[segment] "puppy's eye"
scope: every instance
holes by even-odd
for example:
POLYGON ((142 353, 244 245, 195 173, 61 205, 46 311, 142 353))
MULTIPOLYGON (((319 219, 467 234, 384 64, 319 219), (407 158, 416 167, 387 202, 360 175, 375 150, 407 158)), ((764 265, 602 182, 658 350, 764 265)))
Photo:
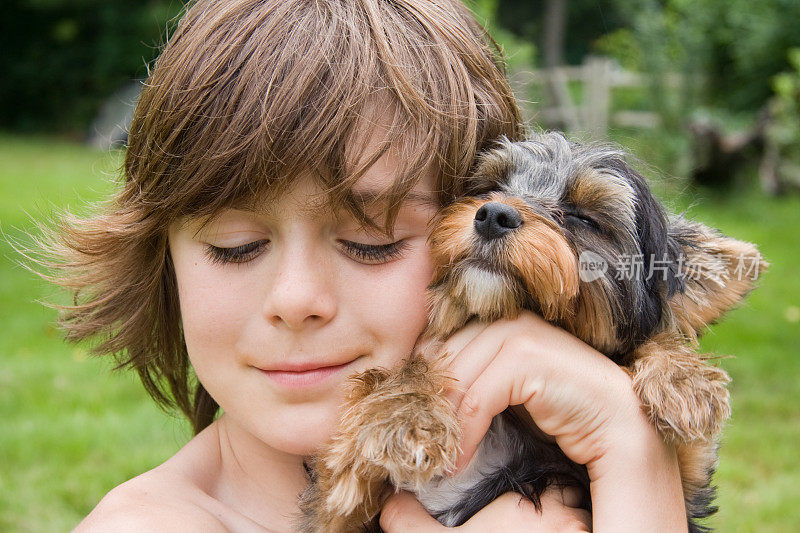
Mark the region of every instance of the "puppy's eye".
POLYGON ((574 225, 579 225, 595 231, 600 231, 600 226, 594 220, 587 216, 582 214, 572 213, 565 213, 564 217, 566 221, 574 225))

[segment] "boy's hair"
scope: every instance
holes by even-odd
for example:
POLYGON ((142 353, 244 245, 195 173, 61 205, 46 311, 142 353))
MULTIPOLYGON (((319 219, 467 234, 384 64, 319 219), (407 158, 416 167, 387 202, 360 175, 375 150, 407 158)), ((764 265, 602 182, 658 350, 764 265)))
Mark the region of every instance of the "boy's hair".
POLYGON ((210 218, 227 208, 278 195, 299 173, 310 173, 329 194, 332 203, 349 210, 364 223, 376 226, 359 208, 350 187, 388 148, 400 150, 402 165, 385 199, 389 208, 385 230, 389 232, 400 201, 427 169, 436 169, 440 204, 445 205, 460 194, 461 178, 470 172, 477 154, 502 135, 514 139, 523 134, 517 107, 505 77, 499 49, 457 0, 225 0, 200 0, 187 9, 144 85, 130 129, 122 187, 94 216, 82 218, 67 214, 37 242, 46 257, 36 261, 54 272, 43 276, 71 291, 75 305, 61 307, 59 322, 71 342, 100 337, 93 354, 113 353, 120 367, 135 367, 148 393, 162 406, 180 408, 198 432, 212 422, 219 408, 192 373, 182 333, 176 281, 167 241, 168 226, 182 216, 210 218), (380 148, 368 154, 363 133, 377 117, 388 122, 380 148))

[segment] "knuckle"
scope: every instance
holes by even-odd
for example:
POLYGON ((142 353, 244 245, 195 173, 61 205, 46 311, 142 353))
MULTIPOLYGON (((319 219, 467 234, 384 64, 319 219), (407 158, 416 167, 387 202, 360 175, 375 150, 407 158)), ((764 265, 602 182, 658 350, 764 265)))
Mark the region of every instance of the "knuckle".
POLYGON ((472 389, 471 389, 463 396, 460 408, 462 415, 467 418, 473 418, 480 414, 482 403, 479 398, 479 395, 472 389))
POLYGON ((520 332, 506 338, 503 345, 504 351, 514 356, 517 356, 522 353, 528 353, 535 349, 537 345, 536 339, 532 337, 526 332, 520 332))
POLYGON ((505 352, 515 357, 530 350, 531 344, 529 341, 521 336, 517 335, 506 340, 503 347, 505 352))
POLYGON ((523 310, 516 318, 503 320, 505 324, 515 324, 527 328, 538 325, 547 323, 544 319, 537 314, 529 310, 523 310))

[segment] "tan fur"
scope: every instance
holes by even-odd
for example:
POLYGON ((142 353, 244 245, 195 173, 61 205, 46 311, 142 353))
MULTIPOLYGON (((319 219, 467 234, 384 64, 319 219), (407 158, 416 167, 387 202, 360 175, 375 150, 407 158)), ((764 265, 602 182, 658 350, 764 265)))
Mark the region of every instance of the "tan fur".
POLYGON ((631 186, 625 179, 613 173, 592 170, 582 172, 568 191, 570 202, 591 211, 593 209, 601 209, 605 216, 612 219, 630 235, 635 234, 635 220, 633 216, 635 201, 635 196, 631 186))
POLYGON ((683 271, 690 282, 685 293, 675 296, 669 303, 677 322, 677 327, 686 337, 695 338, 699 336, 724 313, 739 303, 753 287, 753 283, 770 265, 763 259, 753 244, 725 237, 700 224, 694 224, 693 227, 703 232, 704 236, 702 248, 687 250, 687 261, 693 268, 684 267, 683 271))
POLYGON ((433 337, 444 338, 464 324, 468 316, 477 315, 488 319, 513 318, 521 309, 521 289, 537 296, 544 317, 549 320, 555 320, 571 312, 571 303, 577 294, 579 281, 575 254, 553 223, 535 213, 521 200, 492 193, 487 199, 467 199, 444 210, 437 223, 430 238, 433 257, 438 266, 432 284, 440 283, 453 264, 472 253, 475 239, 472 228, 475 212, 486 202, 502 202, 515 208, 523 215, 523 225, 513 236, 504 252, 504 260, 513 266, 518 277, 523 280, 524 287, 516 287, 512 279, 507 279, 503 291, 486 298, 487 305, 474 310, 466 305, 469 288, 463 283, 470 278, 458 277, 453 284, 445 283, 445 288, 434 288, 429 294, 431 323, 428 332, 433 337), (462 308, 450 301, 462 302, 462 308))
POLYGON ((573 319, 564 321, 562 325, 569 332, 591 345, 596 347, 599 351, 607 353, 613 350, 617 343, 616 334, 613 321, 614 313, 620 311, 611 308, 607 298, 602 297, 603 291, 609 289, 603 284, 597 282, 582 285, 580 292, 574 302, 573 319))
POLYGON ((570 311, 570 303, 578 292, 579 279, 575 253, 554 223, 534 213, 521 199, 499 197, 492 201, 499 201, 516 208, 522 215, 523 225, 511 235, 507 246, 504 251, 506 261, 515 268, 522 279, 529 294, 534 295, 540 306, 541 313, 546 320, 558 320, 570 311))
POLYGON ((725 421, 730 416, 729 394, 725 386, 730 380, 726 372, 718 367, 707 364, 708 356, 698 355, 684 339, 673 331, 664 331, 654 336, 636 350, 633 356, 634 361, 630 366, 634 387, 651 421, 671 443, 696 443, 703 442, 713 445, 713 438, 719 434, 725 421))
POLYGON ((417 355, 405 361, 394 374, 381 369, 368 370, 351 378, 353 386, 345 404, 340 429, 312 465, 317 479, 301 497, 300 506, 304 519, 300 526, 301 531, 318 533, 359 531, 377 515, 390 482, 397 487, 418 488, 453 469, 460 449, 461 432, 452 407, 443 393, 449 379, 436 363, 417 355))
POLYGON ((433 262, 437 266, 432 283, 438 282, 447 272, 448 267, 465 257, 470 251, 475 243, 472 228, 475 212, 485 201, 474 199, 467 199, 442 210, 434 222, 434 230, 429 238, 433 262))
POLYGON ((716 469, 718 461, 716 445, 706 442, 692 442, 690 443, 677 443, 675 447, 688 514, 695 514, 703 509, 694 509, 694 495, 704 490, 708 483, 709 469, 716 469))

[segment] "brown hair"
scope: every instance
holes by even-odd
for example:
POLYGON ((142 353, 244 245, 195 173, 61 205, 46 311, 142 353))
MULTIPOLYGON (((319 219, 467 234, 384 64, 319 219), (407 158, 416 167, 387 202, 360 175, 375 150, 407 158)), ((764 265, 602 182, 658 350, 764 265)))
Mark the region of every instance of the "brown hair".
POLYGON ((200 0, 187 9, 144 85, 130 129, 122 188, 93 216, 82 218, 67 213, 36 242, 46 258, 35 260, 55 273, 41 275, 71 291, 75 305, 62 306, 59 321, 69 342, 100 337, 91 353, 115 355, 119 367, 135 367, 148 393, 163 407, 177 407, 189 418, 196 433, 211 423, 219 408, 192 373, 181 329, 176 281, 167 243, 167 227, 180 216, 212 217, 227 208, 280 192, 299 172, 310 171, 334 200, 368 223, 349 188, 389 147, 401 149, 404 163, 392 188, 387 193, 389 226, 399 203, 426 168, 436 168, 442 205, 459 195, 461 179, 473 166, 476 154, 501 135, 514 139, 522 134, 517 106, 506 81, 497 47, 463 5, 455 1, 391 0, 200 0), (382 146, 366 155, 358 136, 377 101, 391 119, 382 146))

